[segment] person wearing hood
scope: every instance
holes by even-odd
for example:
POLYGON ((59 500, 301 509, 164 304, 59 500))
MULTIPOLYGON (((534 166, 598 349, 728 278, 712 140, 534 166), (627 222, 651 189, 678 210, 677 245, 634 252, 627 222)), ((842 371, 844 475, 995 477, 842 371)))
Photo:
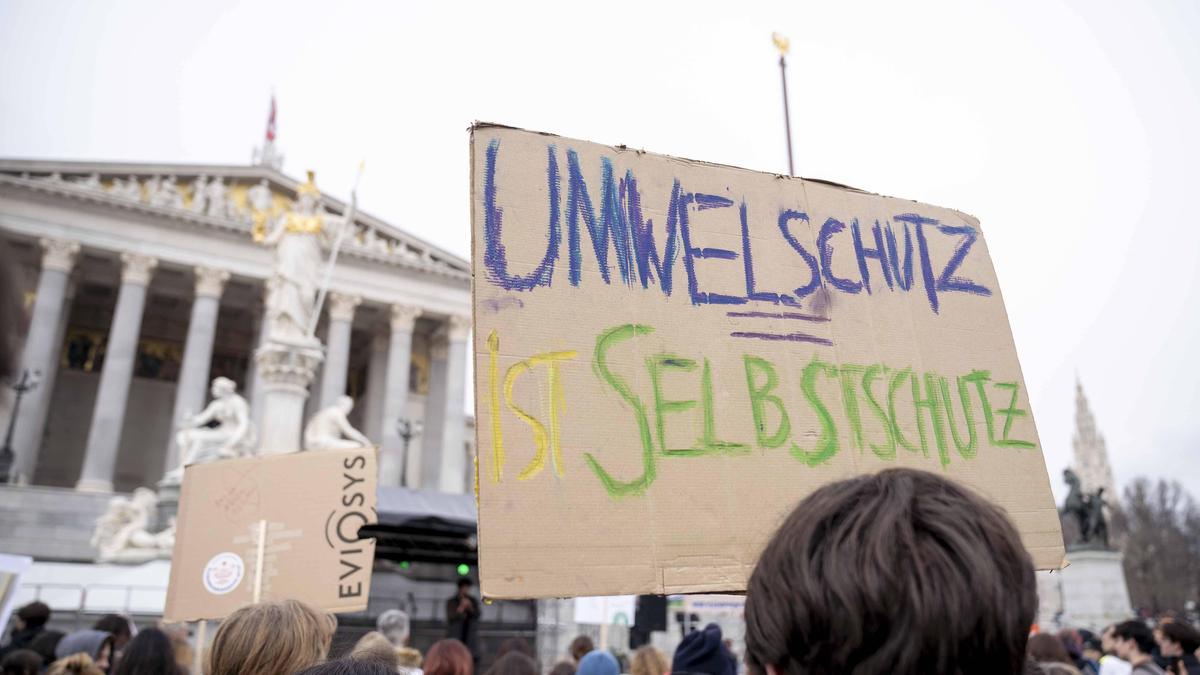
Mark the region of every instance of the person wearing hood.
POLYGON ((577 668, 576 675, 619 675, 620 667, 615 657, 606 650, 593 650, 582 657, 577 668))
POLYGON ((61 659, 81 653, 87 654, 92 660, 95 666, 106 673, 110 670, 113 648, 113 636, 105 631, 92 629, 78 631, 68 634, 60 640, 55 649, 55 659, 61 659))
POLYGON ((723 675, 736 675, 736 661, 725 645, 720 627, 714 623, 710 623, 701 631, 692 632, 683 639, 675 651, 671 669, 672 675, 687 673, 692 674, 723 675))

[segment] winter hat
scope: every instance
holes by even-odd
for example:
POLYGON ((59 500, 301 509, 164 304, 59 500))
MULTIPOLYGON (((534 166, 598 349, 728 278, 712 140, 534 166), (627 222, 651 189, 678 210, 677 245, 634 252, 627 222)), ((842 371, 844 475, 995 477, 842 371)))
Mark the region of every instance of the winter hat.
POLYGON ((91 659, 96 659, 104 644, 112 639, 111 634, 105 631, 95 630, 82 630, 67 635, 60 640, 55 649, 55 657, 59 659, 79 653, 86 653, 91 659))
POLYGON ((615 658, 609 652, 602 650, 593 650, 583 657, 580 662, 575 675, 619 675, 620 668, 615 658))
POLYGON ((677 675, 682 673, 716 675, 735 675, 733 658, 724 645, 721 629, 716 623, 710 623, 703 630, 690 633, 681 642, 675 652, 672 664, 672 675, 677 675))

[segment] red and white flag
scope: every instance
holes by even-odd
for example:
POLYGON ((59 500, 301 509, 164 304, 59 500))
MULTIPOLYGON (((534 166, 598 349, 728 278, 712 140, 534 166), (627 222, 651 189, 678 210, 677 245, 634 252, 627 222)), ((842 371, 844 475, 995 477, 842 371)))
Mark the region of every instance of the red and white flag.
POLYGON ((274 95, 272 93, 269 118, 266 133, 266 138, 268 142, 272 142, 275 140, 276 132, 276 103, 274 95))

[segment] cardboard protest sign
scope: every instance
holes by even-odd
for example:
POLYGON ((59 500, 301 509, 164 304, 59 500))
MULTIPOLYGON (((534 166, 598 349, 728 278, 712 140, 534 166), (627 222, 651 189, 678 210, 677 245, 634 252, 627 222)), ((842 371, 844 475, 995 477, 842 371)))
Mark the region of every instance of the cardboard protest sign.
POLYGON ((318 451, 237 459, 190 466, 185 471, 177 519, 176 538, 164 615, 168 622, 223 618, 239 607, 259 600, 296 599, 331 613, 366 610, 374 555, 374 539, 358 540, 359 527, 376 523, 376 449, 318 451))
POLYGON ((789 178, 489 125, 472 128, 472 199, 480 569, 483 594, 494 598, 741 591, 766 540, 799 500, 824 483, 902 465, 936 472, 970 486, 1007 510, 1039 569, 1060 568, 1064 555, 1059 521, 997 278, 977 219, 959 212, 816 181, 789 178))

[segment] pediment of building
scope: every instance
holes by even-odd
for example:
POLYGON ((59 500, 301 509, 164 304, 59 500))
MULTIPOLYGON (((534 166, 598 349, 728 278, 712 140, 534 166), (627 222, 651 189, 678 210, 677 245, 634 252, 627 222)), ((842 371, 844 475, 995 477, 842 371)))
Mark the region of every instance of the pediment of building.
MULTIPOLYGON (((275 217, 290 210, 302 183, 268 166, 235 166, 57 161, 0 159, 0 183, 49 195, 140 212, 176 221, 185 226, 214 228, 252 237, 256 216, 275 217)), ((421 240, 384 221, 357 210, 352 231, 343 239, 343 255, 461 279, 470 278, 468 261, 421 240)), ((325 214, 339 217, 348 205, 322 192, 321 203, 325 214)))

